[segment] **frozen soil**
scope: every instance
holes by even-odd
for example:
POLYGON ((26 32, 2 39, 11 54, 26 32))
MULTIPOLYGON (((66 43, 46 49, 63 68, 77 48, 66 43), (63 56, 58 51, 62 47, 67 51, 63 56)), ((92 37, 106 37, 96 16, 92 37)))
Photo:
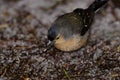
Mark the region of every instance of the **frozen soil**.
MULTIPOLYGON (((46 50, 48 42, 47 35, 47 31, 51 24, 57 17, 58 16, 67 12, 70 12, 76 8, 80 7, 81 8, 86 8, 94 0, 38 0, 0 0, 0 80, 87 80, 87 79, 91 80, 95 79, 96 80, 120 80, 120 21, 116 21, 111 12, 112 12, 110 5, 106 5, 106 8, 104 8, 99 12, 96 14, 94 22, 92 26, 92 31, 90 40, 88 44, 79 50, 74 52, 62 52, 54 48, 50 49, 46 53, 42 53, 45 48, 46 50)), ((119 18, 120 18, 120 10, 119 8, 115 8, 114 10, 119 18)))

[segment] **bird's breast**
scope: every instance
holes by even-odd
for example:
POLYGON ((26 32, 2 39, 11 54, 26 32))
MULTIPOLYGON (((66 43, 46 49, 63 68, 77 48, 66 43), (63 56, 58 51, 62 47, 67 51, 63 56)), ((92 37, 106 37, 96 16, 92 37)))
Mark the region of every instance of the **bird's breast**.
POLYGON ((79 37, 81 36, 79 36, 75 36, 66 40, 56 41, 54 45, 56 48, 62 51, 73 51, 77 50, 85 45, 88 39, 88 36, 79 37))

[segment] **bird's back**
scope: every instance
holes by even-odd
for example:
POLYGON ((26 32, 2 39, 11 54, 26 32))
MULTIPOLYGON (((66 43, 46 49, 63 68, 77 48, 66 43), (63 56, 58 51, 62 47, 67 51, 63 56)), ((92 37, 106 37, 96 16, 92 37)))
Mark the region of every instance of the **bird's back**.
MULTIPOLYGON (((60 33, 65 35, 63 36, 66 38, 68 38, 72 35, 77 34, 81 34, 81 30, 83 29, 84 25, 85 24, 85 25, 88 25, 88 22, 90 24, 87 20, 84 20, 87 18, 85 18, 81 15, 82 13, 81 14, 74 12, 70 13, 68 13, 63 15, 59 17, 58 18, 55 22, 54 26, 56 26, 60 33), (85 23, 87 22, 87 24, 86 24, 85 23)), ((91 22, 92 24, 92 21, 91 22)))

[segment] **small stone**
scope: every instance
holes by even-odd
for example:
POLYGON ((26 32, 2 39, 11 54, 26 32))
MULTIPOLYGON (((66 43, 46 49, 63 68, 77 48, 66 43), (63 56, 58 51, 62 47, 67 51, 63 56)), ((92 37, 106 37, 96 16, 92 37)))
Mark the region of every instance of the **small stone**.
POLYGON ((0 29, 3 29, 8 27, 8 24, 1 24, 0 27, 0 29))
POLYGON ((93 57, 94 60, 96 60, 101 56, 102 56, 103 51, 101 49, 97 49, 93 57))
POLYGON ((117 49, 118 52, 120 52, 120 46, 118 46, 117 49))

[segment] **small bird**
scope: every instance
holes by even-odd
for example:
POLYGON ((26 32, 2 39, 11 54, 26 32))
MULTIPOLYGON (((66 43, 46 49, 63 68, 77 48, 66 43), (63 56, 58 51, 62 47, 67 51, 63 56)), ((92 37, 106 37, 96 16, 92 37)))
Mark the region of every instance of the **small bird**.
POLYGON ((73 12, 67 13, 58 17, 55 21, 51 26, 49 30, 48 31, 48 35, 47 35, 49 40, 53 42, 50 44, 52 44, 58 49, 62 51, 74 51, 79 49, 84 46, 87 42, 90 35, 90 28, 93 22, 94 16, 96 12, 97 11, 104 5, 109 1, 107 0, 96 0, 86 9, 76 8, 78 9, 73 10, 73 12))

